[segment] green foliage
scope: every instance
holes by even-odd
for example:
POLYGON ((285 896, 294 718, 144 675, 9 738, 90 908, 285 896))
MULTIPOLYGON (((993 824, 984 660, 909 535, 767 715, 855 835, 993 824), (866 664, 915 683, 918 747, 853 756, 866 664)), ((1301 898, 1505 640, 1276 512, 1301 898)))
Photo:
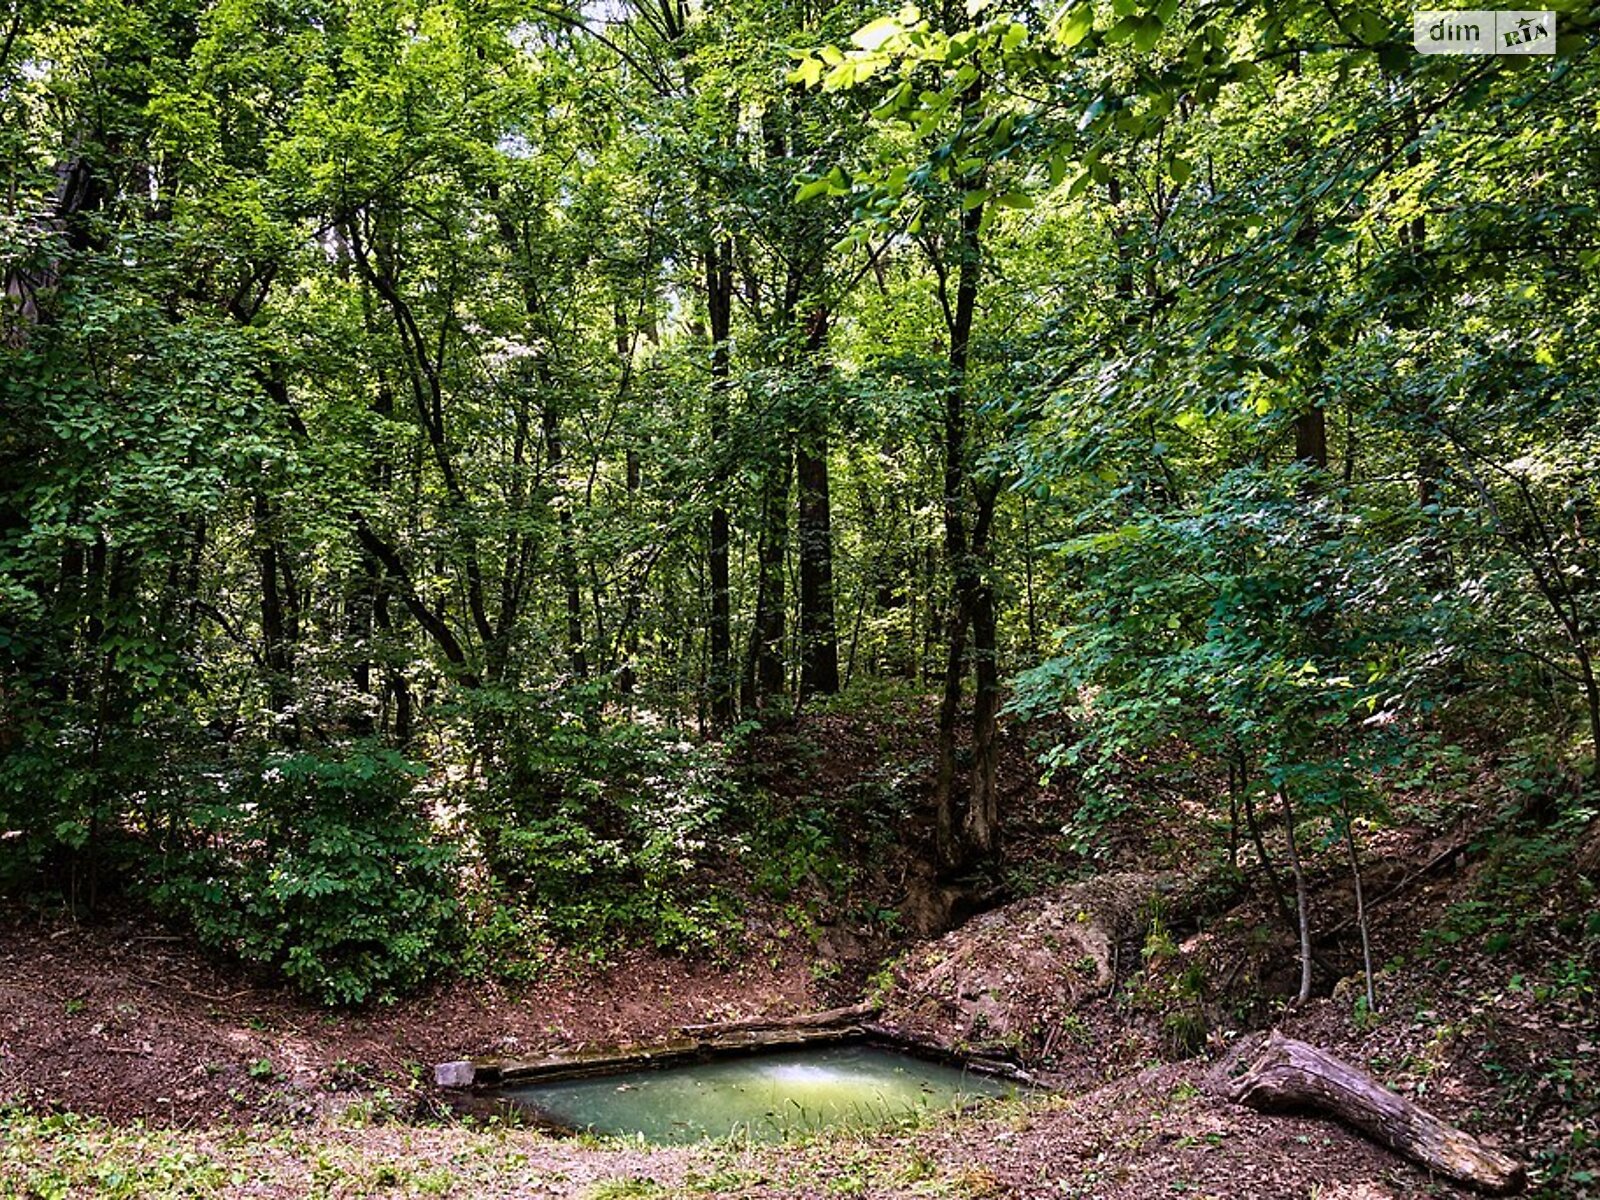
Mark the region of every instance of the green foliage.
MULTIPOLYGON (((852 893, 854 866, 901 842, 921 793, 890 769, 844 800, 768 796, 734 778, 740 717, 832 717, 929 689, 972 612, 948 612, 951 581, 971 574, 994 599, 994 673, 1020 672, 1011 711, 1073 719, 1046 762, 1080 785, 1067 848, 1090 859, 1118 818, 1201 797, 1238 852, 1238 804, 1285 800, 1317 848, 1384 816, 1380 792, 1462 770, 1452 737, 1476 721, 1571 764, 1600 738, 1600 387, 1593 11, 1563 11, 1562 54, 1533 63, 1415 55, 1374 4, 1069 3, 1048 14, 974 2, 934 12, 740 3, 606 15, 440 0, 318 5, 97 2, 9 6, 0 79, 0 887, 63 890, 81 908, 133 879, 222 945, 333 1001, 389 995, 427 977, 466 899, 479 959, 533 974, 553 944, 727 948, 739 886, 786 904, 852 893), (844 696, 803 695, 821 649, 840 659, 844 696), (425 799, 365 739, 430 764, 425 799), (279 746, 250 763, 220 747, 279 746)), ((1482 912, 1461 914, 1486 937, 1515 936, 1482 912)))
MULTIPOLYGON (((1422 672, 1438 632, 1428 605, 1417 595, 1419 572, 1402 547, 1374 548, 1366 534, 1370 515, 1340 510, 1333 499, 1306 495, 1302 475, 1242 471, 1180 508, 1139 507, 1123 494, 1110 497, 1106 508, 1126 514, 1120 526, 1065 542, 1063 576, 1082 582, 1064 598, 1074 620, 1057 635, 1065 653, 1020 676, 1013 705, 1021 712, 1070 712, 1075 739, 1047 753, 1047 765, 1076 769, 1083 800, 1074 831, 1084 842, 1141 794, 1141 777, 1180 768, 1184 751, 1210 758, 1214 769, 1267 796, 1284 791, 1329 818, 1366 795, 1359 771, 1369 778, 1395 761, 1400 745, 1390 731, 1397 722, 1415 722, 1425 710, 1422 672)), ((1094 529, 1108 514, 1090 511, 1083 522, 1094 529)))
POLYGON ((1537 930, 1558 932, 1568 953, 1555 962, 1540 962, 1541 967, 1553 969, 1579 993, 1587 988, 1592 1001, 1589 970, 1600 965, 1600 921, 1594 920, 1595 883, 1573 870, 1572 857, 1575 843, 1595 818, 1595 809, 1574 795, 1561 776, 1541 772, 1536 764, 1526 764, 1525 771, 1513 775, 1512 802, 1503 806, 1472 849, 1484 858, 1467 896, 1451 905, 1437 925, 1424 932, 1423 946, 1445 970, 1458 948, 1525 961, 1535 946, 1529 935, 1537 930), (1539 811, 1549 806, 1555 814, 1539 811))
POLYGON ((622 937, 644 937, 665 950, 726 952, 740 925, 735 905, 710 875, 713 866, 738 861, 744 848, 729 830, 729 811, 739 796, 723 744, 694 744, 673 733, 628 723, 599 724, 585 716, 582 704, 564 704, 514 706, 497 738, 502 752, 491 768, 479 806, 478 834, 493 887, 493 908, 508 907, 517 917, 491 916, 482 948, 492 967, 516 937, 532 933, 557 941, 604 951, 622 937))
POLYGON ((828 890, 842 889, 850 877, 851 867, 841 858, 841 840, 834 814, 825 807, 814 803, 803 803, 788 812, 769 805, 751 829, 753 873, 754 884, 764 893, 779 901, 786 901, 812 884, 820 884, 828 890))
POLYGON ((324 1003, 346 1005, 392 1000, 450 963, 458 916, 453 851, 439 841, 410 793, 419 769, 389 749, 358 747, 336 754, 272 752, 201 781, 211 795, 187 809, 191 821, 148 890, 157 907, 190 923, 204 944, 282 973, 294 986, 324 1003))
MULTIPOLYGON (((0 722, 16 739, 0 756, 0 889, 24 896, 55 895, 83 909, 120 892, 150 870, 165 837, 187 828, 189 799, 211 794, 203 775, 218 770, 218 747, 212 731, 197 729, 191 715, 163 697, 135 706, 131 720, 106 721, 100 704, 22 679, 10 692, 0 692, 0 722)), ((99 674, 102 687, 115 690, 110 659, 99 674)))

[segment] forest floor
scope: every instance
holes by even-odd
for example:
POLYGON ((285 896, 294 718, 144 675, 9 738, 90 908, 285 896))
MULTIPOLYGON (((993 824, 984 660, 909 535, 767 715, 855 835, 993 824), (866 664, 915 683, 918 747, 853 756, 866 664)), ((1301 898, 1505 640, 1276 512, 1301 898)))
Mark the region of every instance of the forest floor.
MULTIPOLYGON (((720 1143, 677 1149, 571 1137, 456 1114, 430 1082, 434 1062, 655 1036, 684 1023, 792 1014, 855 998, 882 957, 919 944, 907 935, 890 945, 838 923, 841 965, 818 971, 819 936, 766 939, 759 952, 727 965, 632 950, 599 964, 561 956, 533 983, 458 978, 394 1006, 333 1015, 197 951, 186 938, 134 914, 81 926, 60 915, 16 908, 0 914, 0 1197, 106 1196, 746 1196, 1309 1197, 1349 1200, 1464 1195, 1334 1124, 1308 1117, 1263 1116, 1209 1097, 1201 1085, 1210 1064, 1165 1043, 1161 990, 1144 977, 1136 945, 1117 995, 1089 1002, 1049 1064, 1081 1081, 1070 1093, 876 1131, 835 1131, 782 1147, 720 1143)), ((1599 1059, 1593 964, 1568 955, 1571 889, 1510 862, 1492 874, 1483 847, 1496 839, 1419 807, 1369 845, 1381 1010, 1369 1018, 1344 983, 1296 1012, 1282 1010, 1285 936, 1249 904, 1184 937, 1181 955, 1212 971, 1211 1052, 1244 1027, 1274 1025, 1361 1063, 1404 1094, 1530 1163, 1543 1197, 1595 1196, 1599 1059)), ((857 771, 916 741, 918 720, 855 735, 827 720, 812 736, 838 751, 804 782, 807 795, 851 788, 857 771)), ((1016 783, 1011 798, 1018 820, 1011 876, 1045 881, 1072 867, 1047 836, 1072 800, 1016 783)), ((1183 865, 1183 838, 1154 839, 1133 820, 1117 834, 1119 866, 1183 865)), ((1333 867, 1315 874, 1318 926, 1336 930, 1349 900, 1333 867)), ((891 891, 906 864, 891 859, 857 885, 891 891)), ((1322 946, 1341 970, 1351 964, 1348 932, 1322 946)), ((1013 778, 1028 778, 1026 747, 1011 747, 1013 778)), ((790 747, 768 746, 778 776, 790 747)))

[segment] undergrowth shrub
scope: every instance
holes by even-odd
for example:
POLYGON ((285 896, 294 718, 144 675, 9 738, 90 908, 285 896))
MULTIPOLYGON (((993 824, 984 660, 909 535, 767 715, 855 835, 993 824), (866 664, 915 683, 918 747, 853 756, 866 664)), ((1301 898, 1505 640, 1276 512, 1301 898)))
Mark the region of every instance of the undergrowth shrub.
POLYGON ((202 794, 186 809, 187 826, 149 890, 156 907, 189 923, 204 944, 278 971, 298 989, 324 1003, 348 1005, 393 999, 448 963, 458 917, 453 850, 435 840, 426 817, 410 793, 419 768, 391 750, 358 745, 343 752, 269 752, 249 762, 205 777, 202 794))
POLYGON ((728 743, 693 744, 674 732, 633 723, 602 723, 580 705, 528 704, 506 714, 475 817, 490 893, 483 907, 492 917, 475 931, 475 951, 492 969, 515 975, 532 970, 527 948, 542 938, 602 955, 623 940, 646 939, 659 948, 684 953, 728 951, 740 928, 738 906, 717 875, 744 857, 744 842, 730 832, 731 810, 739 795, 728 743))
POLYGON ((1423 936, 1423 949, 1447 962, 1450 949, 1459 945, 1498 955, 1527 956, 1539 942, 1541 931, 1554 931, 1562 946, 1600 955, 1600 911, 1596 907, 1596 883, 1574 868, 1574 848, 1596 817, 1595 800, 1577 787, 1555 760, 1536 753, 1514 757, 1505 770, 1510 796, 1469 849, 1482 860, 1470 887, 1423 936))
POLYGON ((75 909, 88 913, 98 901, 117 893, 147 859, 150 830, 167 827, 170 811, 181 794, 186 766, 208 750, 189 716, 152 703, 135 726, 97 731, 83 704, 50 696, 46 690, 0 687, 0 895, 63 899, 75 909))

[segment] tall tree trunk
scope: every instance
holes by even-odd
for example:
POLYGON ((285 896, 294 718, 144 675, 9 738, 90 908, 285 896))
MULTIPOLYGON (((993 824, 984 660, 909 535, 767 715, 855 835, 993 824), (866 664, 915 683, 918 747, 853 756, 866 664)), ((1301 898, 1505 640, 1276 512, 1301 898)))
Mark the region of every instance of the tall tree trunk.
MULTIPOLYGON (((414 709, 409 681, 401 671, 390 662, 384 665, 384 701, 383 710, 387 711, 389 699, 393 701, 392 722, 389 722, 389 735, 394 745, 402 749, 409 745, 413 735, 414 709)), ((378 589, 374 597, 373 616, 374 624, 388 639, 396 635, 395 623, 389 607, 391 592, 385 580, 378 589)))
POLYGON ((797 528, 799 544, 799 579, 801 662, 799 693, 801 699, 817 694, 835 694, 839 689, 839 670, 833 575, 831 504, 828 457, 830 416, 825 383, 829 370, 825 358, 831 313, 819 306, 808 319, 805 346, 806 368, 818 387, 807 408, 807 416, 796 450, 798 486, 797 528))
POLYGON ((1278 797, 1283 814, 1287 852, 1295 885, 1296 897, 1296 913, 1299 939, 1301 976, 1296 1003, 1302 1005, 1311 998, 1313 959, 1307 884, 1303 863, 1299 852, 1295 829, 1295 816, 1287 791, 1279 791, 1278 797))
POLYGON ((1347 799, 1341 794, 1341 809, 1345 845, 1353 879, 1356 919, 1362 950, 1366 1004, 1368 1017, 1376 1012, 1377 1007, 1373 961, 1362 874, 1351 815, 1347 799))
POLYGON ((138 589, 138 566, 129 553, 109 546, 102 532, 91 558, 91 593, 94 597, 94 615, 87 627, 88 650, 84 656, 88 690, 94 704, 89 770, 95 784, 90 795, 86 842, 74 853, 70 897, 75 906, 80 896, 89 915, 96 914, 102 870, 102 835, 108 790, 100 779, 107 740, 124 724, 127 714, 116 648, 106 645, 105 633, 132 605, 138 589))
POLYGON ((1027 651, 1029 660, 1038 658, 1039 626, 1036 596, 1034 556, 1034 539, 1028 503, 1025 494, 1021 500, 1023 540, 1024 596, 1028 634, 1027 651))
POLYGON ((1320 470, 1327 470, 1328 456, 1325 411, 1318 405, 1314 405, 1297 415, 1294 422, 1295 442, 1295 454, 1297 461, 1320 470))
MULTIPOLYGON (((1444 464, 1432 445, 1424 444, 1418 457, 1416 498, 1423 525, 1419 558, 1421 565, 1437 586, 1449 586, 1452 581, 1452 570, 1444 544, 1444 533, 1439 511, 1444 464)), ((1414 174, 1422 170, 1423 150, 1420 123, 1414 95, 1408 91, 1403 104, 1403 135, 1406 139, 1404 155, 1408 170, 1414 174)), ((1415 262, 1419 277, 1424 268, 1422 260, 1427 238, 1426 211, 1419 207, 1416 213, 1399 227, 1399 242, 1415 262)), ((1415 298, 1409 298, 1394 320, 1403 329, 1417 329, 1425 320, 1424 304, 1415 298)))
POLYGON ((966 857, 973 861, 990 861, 998 851, 999 827, 998 794, 998 716, 1000 701, 996 604, 993 586, 986 569, 999 481, 993 477, 979 484, 973 536, 973 569, 978 575, 972 582, 972 652, 974 668, 974 710, 972 730, 973 763, 962 833, 966 857))
MULTIPOLYGON (((630 570, 622 626, 624 632, 623 661, 617 675, 619 693, 625 696, 633 696, 638 681, 636 662, 639 654, 640 638, 638 627, 643 601, 643 574, 630 570)), ((631 518, 635 520, 642 481, 642 461, 637 450, 630 447, 626 454, 626 474, 627 508, 631 518)))
POLYGON ((728 440, 731 351, 730 345, 733 280, 733 250, 729 238, 713 238, 705 254, 705 281, 711 341, 711 381, 709 403, 709 427, 712 461, 712 500, 708 528, 709 620, 707 634, 707 689, 710 722, 717 728, 726 727, 734 718, 735 683, 731 666, 731 615, 729 550, 731 534, 727 492, 731 477, 728 440))
POLYGON ((783 649, 786 622, 785 575, 788 541, 788 510, 793 459, 786 448, 779 448, 766 464, 762 500, 762 522, 758 547, 758 579, 757 598, 743 687, 745 708, 754 711, 763 708, 771 697, 783 693, 785 681, 783 649))
MULTIPOLYGON (((340 226, 358 273, 388 308, 399 341, 416 417, 443 488, 456 544, 454 558, 463 573, 471 628, 485 652, 496 642, 496 631, 489 615, 477 530, 479 516, 461 481, 445 417, 444 367, 453 312, 443 314, 436 336, 425 334, 414 307, 402 296, 396 276, 396 248, 390 241, 393 215, 382 206, 374 205, 346 214, 340 226)), ((358 525, 357 534, 365 543, 374 531, 358 525)))
POLYGON ((832 570, 831 504, 829 486, 827 433, 821 417, 797 448, 799 569, 801 659, 800 698, 818 694, 833 694, 839 690, 839 667, 832 570))
POLYGON ((265 492, 257 488, 253 501, 253 515, 257 562, 263 663, 266 675, 265 680, 274 736, 291 744, 295 739, 295 721, 293 713, 293 657, 282 564, 269 502, 265 492))
MULTIPOLYGON (((980 263, 979 233, 984 206, 978 205, 961 213, 956 286, 954 303, 945 307, 950 338, 944 421, 943 513, 945 553, 951 576, 950 618, 947 623, 945 670, 936 744, 935 805, 936 851, 940 868, 950 874, 970 865, 972 855, 963 833, 966 815, 955 788, 957 734, 966 665, 965 644, 975 619, 982 622, 981 571, 969 535, 965 512, 969 476, 966 390, 971 334, 975 311, 980 263)), ((979 739, 975 722, 974 743, 989 747, 989 738, 979 739)), ((993 718, 980 712, 977 717, 987 723, 993 718)))
POLYGON ((565 637, 570 670, 578 680, 587 679, 588 665, 583 636, 582 596, 574 540, 573 518, 568 500, 563 491, 564 475, 564 447, 560 431, 559 415, 553 397, 547 393, 543 408, 542 425, 550 476, 550 484, 558 519, 558 568, 565 601, 565 637))
MULTIPOLYGON (((620 641, 612 649, 612 663, 620 659, 615 676, 619 694, 631 698, 637 685, 637 663, 640 641, 638 627, 643 601, 644 575, 639 571, 628 569, 622 616, 619 625, 620 641)), ((619 297, 613 304, 613 323, 616 353, 620 372, 618 395, 619 406, 629 396, 634 376, 634 334, 630 333, 629 322, 619 297)), ((642 459, 637 447, 630 442, 625 451, 626 512, 630 522, 637 524, 640 518, 639 502, 642 485, 642 459)), ((644 321, 645 317, 642 299, 637 320, 644 321)))
POLYGON ((374 633, 374 611, 381 582, 381 574, 375 561, 368 555, 362 555, 353 579, 347 586, 348 592, 345 611, 346 636, 358 646, 357 657, 351 669, 351 681, 357 706, 350 716, 350 725, 353 732, 364 736, 373 733, 374 715, 367 707, 372 690, 372 656, 371 649, 374 633))

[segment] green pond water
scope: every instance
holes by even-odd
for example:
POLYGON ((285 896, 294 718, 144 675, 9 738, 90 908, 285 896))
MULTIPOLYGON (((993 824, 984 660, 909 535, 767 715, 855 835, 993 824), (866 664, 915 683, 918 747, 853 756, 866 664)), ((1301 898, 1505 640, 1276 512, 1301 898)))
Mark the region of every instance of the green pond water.
POLYGON ((916 1113, 958 1108, 980 1098, 1016 1095, 1017 1084, 878 1047, 849 1044, 764 1053, 686 1065, 508 1087, 504 1098, 561 1126, 670 1144, 739 1135, 773 1142, 794 1133, 836 1125, 859 1127, 879 1125, 916 1113))

